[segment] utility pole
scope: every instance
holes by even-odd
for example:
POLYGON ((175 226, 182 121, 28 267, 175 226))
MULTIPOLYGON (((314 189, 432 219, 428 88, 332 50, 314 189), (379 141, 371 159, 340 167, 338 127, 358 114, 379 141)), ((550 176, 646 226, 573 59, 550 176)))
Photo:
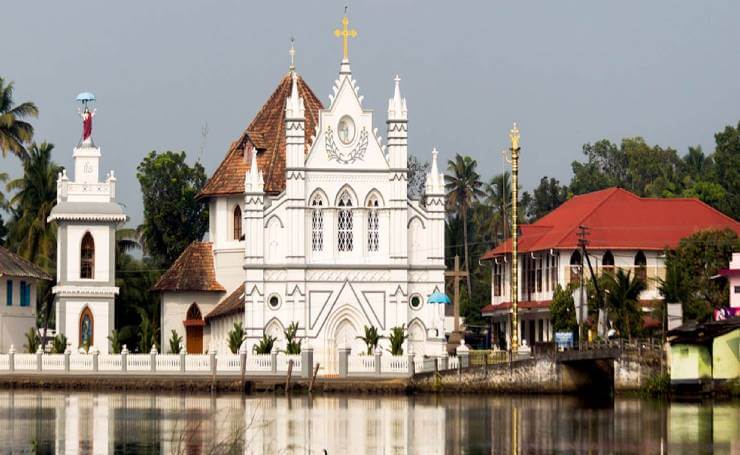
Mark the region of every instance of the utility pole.
MULTIPOLYGON (((589 228, 583 225, 579 225, 578 236, 578 245, 582 252, 581 257, 580 289, 581 297, 581 304, 583 309, 584 303, 584 296, 585 272, 583 263, 584 257, 585 259, 596 291, 600 306, 605 310, 603 296, 595 274, 591 264, 587 248, 589 242, 587 238, 590 233, 589 228)), ((581 323, 579 327, 579 335, 582 335, 583 324, 581 323)), ((581 313, 581 321, 583 322, 587 314, 587 310, 585 315, 581 313)))

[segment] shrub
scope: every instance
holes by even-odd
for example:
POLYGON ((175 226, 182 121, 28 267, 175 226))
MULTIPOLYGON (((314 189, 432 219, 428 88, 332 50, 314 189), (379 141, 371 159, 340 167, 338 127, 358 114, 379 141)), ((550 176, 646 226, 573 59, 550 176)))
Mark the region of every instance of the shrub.
POLYGON ((59 354, 63 354, 66 349, 68 341, 67 337, 63 334, 57 334, 53 340, 53 353, 59 354))
POLYGON ((273 351, 274 344, 277 338, 266 334, 264 334, 257 344, 253 346, 253 350, 255 354, 269 354, 273 351))
POLYGON ((35 353, 37 350, 40 343, 40 338, 37 330, 35 327, 31 327, 25 335, 27 344, 25 346, 28 353, 35 353))
POLYGON ((372 355, 374 350, 377 348, 380 337, 378 333, 377 328, 371 325, 372 326, 364 326, 365 336, 357 336, 356 338, 364 341, 367 347, 367 354, 372 355))
POLYGON ((110 348, 112 353, 117 354, 121 352, 122 347, 119 331, 115 329, 111 331, 111 335, 106 338, 109 340, 111 346, 110 348))
POLYGON ((287 342, 286 347, 286 353, 291 355, 300 354, 301 352, 301 348, 302 340, 298 339, 297 335, 298 329, 298 323, 294 321, 284 330, 284 334, 287 342))
POLYGON ((404 341, 409 337, 405 332, 405 323, 401 326, 392 327, 389 339, 391 345, 391 349, 389 350, 393 356, 399 356, 403 355, 403 348, 402 348, 404 341))
POLYGON ((229 348, 232 354, 237 354, 242 344, 246 339, 246 334, 241 321, 235 322, 232 330, 228 333, 227 340, 229 348))
POLYGON ((183 338, 173 328, 171 331, 171 336, 169 340, 169 348, 171 353, 176 354, 180 354, 182 349, 182 342, 183 338))

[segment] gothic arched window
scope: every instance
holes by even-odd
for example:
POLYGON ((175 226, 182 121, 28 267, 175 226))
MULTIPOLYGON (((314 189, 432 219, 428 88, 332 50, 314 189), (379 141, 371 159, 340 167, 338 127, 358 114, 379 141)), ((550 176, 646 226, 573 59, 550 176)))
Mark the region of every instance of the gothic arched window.
POLYGON ((339 209, 338 216, 338 234, 337 238, 338 244, 338 251, 343 252, 353 251, 353 223, 352 200, 349 193, 345 190, 340 197, 338 204, 339 209))
POLYGON ((239 205, 237 205, 234 210, 233 215, 233 240, 242 240, 242 213, 241 209, 239 205))
POLYGON ((86 348, 93 346, 94 338, 94 320, 93 315, 89 307, 86 306, 81 313, 79 321, 79 337, 78 346, 86 348))
POLYGON ((608 249, 604 254, 602 258, 602 262, 603 272, 606 274, 612 274, 614 270, 615 263, 613 253, 608 249))
POLYGON ((647 285, 647 264, 646 257, 643 251, 640 250, 636 253, 634 261, 635 271, 635 277, 641 280, 647 285))
POLYGON ((572 254, 570 260, 570 283, 580 283, 581 278, 582 260, 580 252, 576 249, 572 254))
POLYGON ((88 231, 83 237, 81 244, 80 263, 80 278, 85 279, 90 279, 94 278, 94 265, 95 249, 93 237, 88 231))
POLYGON ((323 251, 323 205, 324 207, 323 200, 318 194, 311 199, 312 214, 311 217, 311 239, 312 251, 317 252, 323 251))
POLYGON ((368 251, 373 252, 377 252, 379 249, 379 201, 377 195, 372 195, 368 201, 368 214, 367 235, 368 251))

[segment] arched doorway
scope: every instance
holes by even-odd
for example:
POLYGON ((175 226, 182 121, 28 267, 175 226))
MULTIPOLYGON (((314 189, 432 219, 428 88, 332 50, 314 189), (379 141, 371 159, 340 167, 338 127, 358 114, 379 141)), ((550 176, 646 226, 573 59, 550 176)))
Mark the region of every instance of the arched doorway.
POLYGON ((409 324, 408 333, 408 346, 416 357, 422 357, 425 355, 426 331, 422 324, 417 320, 409 324))
POLYGON ((79 335, 78 343, 79 347, 88 348, 94 345, 94 317, 89 307, 85 307, 80 315, 78 331, 79 335))
POLYGON ((186 318, 183 322, 186 330, 186 351, 190 354, 203 354, 203 331, 204 323, 201 312, 197 304, 193 302, 187 312, 186 318))

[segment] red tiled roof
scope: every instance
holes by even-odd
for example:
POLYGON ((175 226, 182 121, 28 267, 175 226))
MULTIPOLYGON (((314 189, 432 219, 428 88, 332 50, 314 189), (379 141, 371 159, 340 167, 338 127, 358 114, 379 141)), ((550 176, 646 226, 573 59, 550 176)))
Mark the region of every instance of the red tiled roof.
MULTIPOLYGON (((659 250, 677 247, 680 240, 700 230, 729 228, 740 234, 740 223, 697 199, 681 198, 642 198, 621 188, 611 188, 574 197, 533 224, 522 226, 519 244, 519 253, 556 249, 572 249, 577 247, 579 225, 589 228, 589 247, 593 249, 628 249, 659 250)), ((511 239, 482 255, 483 261, 511 252, 511 239)))
POLYGON ((245 312, 244 311, 244 299, 245 287, 243 283, 238 287, 227 297, 223 300, 210 312, 204 318, 206 322, 212 319, 245 312))
MULTIPOLYGON (((237 140, 232 143, 224 159, 208 181, 198 197, 203 198, 226 195, 243 194, 245 175, 250 166, 245 159, 245 151, 251 153, 252 148, 257 148, 257 163, 264 176, 265 192, 276 195, 285 189, 286 138, 284 129, 286 100, 290 95, 292 79, 291 72, 283 77, 278 86, 259 111, 246 129, 237 140)), ((303 98, 305 109, 305 135, 306 153, 310 145, 310 140, 318 120, 318 111, 324 107, 310 88, 299 75, 297 79, 299 96, 303 98)))
POLYGON ((193 291, 218 292, 226 292, 225 288, 216 281, 212 248, 212 244, 208 242, 193 242, 185 249, 172 265, 162 276, 151 290, 158 291, 172 291, 176 292, 193 291))
MULTIPOLYGON (((548 308, 552 300, 546 300, 544 301, 528 301, 518 302, 518 310, 530 310, 548 308)), ((490 304, 485 306, 481 309, 481 314, 484 315, 490 314, 494 312, 504 311, 508 311, 511 307, 512 303, 509 301, 494 305, 490 304)))
POLYGON ((38 266, 5 248, 0 245, 0 276, 4 276, 25 277, 50 281, 54 278, 38 266))

